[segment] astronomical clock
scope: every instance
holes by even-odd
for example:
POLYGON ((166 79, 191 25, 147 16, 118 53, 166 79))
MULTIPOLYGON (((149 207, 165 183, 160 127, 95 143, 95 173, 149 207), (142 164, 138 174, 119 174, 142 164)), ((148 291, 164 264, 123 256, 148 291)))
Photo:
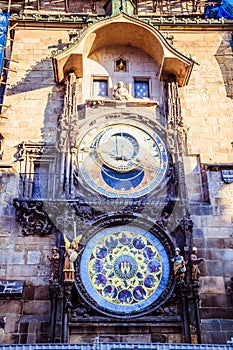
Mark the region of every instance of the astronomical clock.
MULTIPOLYGON (((102 341, 120 341, 139 333, 143 341, 169 341, 167 334, 181 334, 182 318, 178 312, 179 304, 174 300, 175 282, 172 261, 175 247, 179 246, 183 254, 187 239, 191 242, 191 235, 187 235, 187 203, 185 195, 185 183, 182 159, 182 121, 178 86, 186 85, 194 62, 173 48, 164 36, 154 26, 120 12, 117 17, 110 17, 87 26, 74 45, 53 57, 54 72, 57 82, 66 84, 63 113, 59 121, 58 146, 60 153, 58 157, 62 198, 59 203, 62 212, 56 223, 59 229, 57 244, 65 256, 61 271, 64 296, 62 308, 58 306, 59 294, 54 297, 53 319, 55 325, 61 318, 64 326, 62 342, 66 342, 69 333, 69 341, 75 343, 88 341, 100 334, 102 341), (157 325, 159 317, 163 319, 164 325, 157 325), (64 234, 70 243, 66 245, 64 234), (164 338, 159 337, 163 329, 164 338), (62 315, 55 315, 62 309, 62 315), (76 243, 79 236, 78 249, 76 243)), ((59 332, 54 328, 54 333, 59 338, 59 332)), ((183 316, 184 322, 189 322, 188 317, 183 316)), ((57 337, 50 338, 56 343, 57 337)), ((55 215, 58 211, 56 202, 55 215)))
MULTIPOLYGON (((121 12, 123 2, 133 6, 134 1, 107 1, 103 8, 116 10, 119 3, 120 13, 105 18, 89 16, 82 29, 71 23, 67 27, 75 29, 69 35, 77 33, 77 38, 53 55, 53 65, 56 82, 65 85, 63 110, 57 119, 57 133, 55 142, 51 144, 26 142, 19 146, 18 159, 23 162, 21 168, 31 175, 28 179, 22 176, 22 188, 26 200, 15 200, 18 220, 23 226, 23 234, 53 234, 56 240, 53 252, 58 251, 51 259, 52 276, 50 280, 51 304, 51 342, 76 343, 89 342, 98 335, 102 336, 101 340, 106 342, 134 340, 134 334, 140 335, 141 342, 182 341, 180 334, 185 332, 185 341, 190 342, 189 329, 191 317, 187 314, 192 296, 180 301, 174 297, 176 284, 172 262, 177 245, 187 261, 192 243, 191 224, 189 218, 183 161, 183 153, 186 136, 183 122, 178 88, 187 84, 194 62, 189 58, 178 52, 158 29, 149 22, 121 12), (30 177, 34 170, 34 178, 30 177)), ((198 321, 198 304, 195 299, 196 310, 192 311, 198 321)), ((59 97, 61 89, 57 87, 55 93, 59 97)), ((179 295, 183 298, 184 284, 179 295)))
POLYGON ((97 215, 83 234, 83 249, 76 263, 76 272, 75 287, 80 299, 86 303, 95 312, 115 318, 133 318, 150 313, 159 308, 170 296, 174 287, 174 282, 170 264, 172 248, 172 241, 161 226, 159 222, 169 202, 173 172, 173 165, 172 158, 167 148, 164 130, 151 120, 136 114, 113 114, 99 117, 98 122, 89 121, 82 127, 78 141, 76 160, 75 178, 77 185, 76 191, 86 202, 97 200, 96 205, 97 215))

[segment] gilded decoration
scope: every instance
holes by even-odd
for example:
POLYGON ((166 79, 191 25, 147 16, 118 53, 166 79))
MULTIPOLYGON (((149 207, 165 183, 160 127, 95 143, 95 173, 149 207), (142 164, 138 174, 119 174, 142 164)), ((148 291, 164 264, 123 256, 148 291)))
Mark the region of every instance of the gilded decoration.
POLYGON ((146 229, 146 221, 144 227, 132 224, 125 225, 111 226, 99 229, 97 233, 88 240, 81 257, 78 263, 79 267, 78 279, 76 285, 81 295, 88 299, 91 306, 105 313, 113 314, 116 316, 134 316, 142 314, 158 307, 159 303, 163 303, 172 287, 171 283, 169 255, 171 254, 168 245, 167 238, 160 239, 161 234, 157 230, 157 235, 146 229))

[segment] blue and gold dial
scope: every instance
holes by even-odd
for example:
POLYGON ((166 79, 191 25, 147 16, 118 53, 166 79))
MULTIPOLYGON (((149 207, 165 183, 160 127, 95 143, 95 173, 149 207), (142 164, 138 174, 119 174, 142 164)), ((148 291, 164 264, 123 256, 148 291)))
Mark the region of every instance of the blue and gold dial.
POLYGON ((168 154, 164 143, 157 133, 148 126, 133 120, 129 123, 123 122, 105 124, 98 127, 93 128, 87 132, 79 143, 78 156, 78 169, 81 180, 85 187, 87 185, 100 194, 113 198, 117 197, 134 198, 142 197, 152 191, 161 187, 168 168, 168 154))
POLYGON ((100 158, 106 166, 116 171, 122 172, 126 172, 130 171, 135 168, 139 165, 141 154, 142 148, 139 144, 138 136, 137 134, 133 135, 133 131, 136 131, 132 127, 125 125, 116 125, 106 128, 104 134, 101 134, 101 136, 97 143, 97 152, 100 158))
POLYGON ((169 259, 163 245, 155 236, 145 229, 137 226, 123 226, 105 228, 92 237, 86 246, 82 255, 80 263, 80 275, 83 286, 90 298, 99 308, 111 313, 120 315, 135 314, 140 313, 145 309, 157 302, 166 288, 169 278, 170 268, 169 259))

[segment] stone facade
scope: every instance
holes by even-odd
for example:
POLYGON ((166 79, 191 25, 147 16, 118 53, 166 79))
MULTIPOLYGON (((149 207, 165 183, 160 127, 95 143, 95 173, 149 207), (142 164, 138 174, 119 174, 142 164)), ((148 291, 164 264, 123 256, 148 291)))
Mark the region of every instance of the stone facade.
MULTIPOLYGON (((4 100, 4 104, 11 106, 4 115, 8 119, 0 119, 0 133, 4 139, 1 145, 0 175, 1 255, 0 277, 2 281, 24 281, 24 291, 19 295, 0 294, 0 343, 24 343, 47 342, 52 337, 49 328, 51 314, 50 265, 48 256, 57 239, 55 231, 48 235, 22 235, 22 226, 16 219, 16 210, 13 205, 14 198, 20 198, 21 174, 25 172, 25 162, 18 147, 21 143, 40 144, 56 144, 59 133, 58 120, 62 119, 64 107, 65 84, 55 82, 51 53, 54 49, 62 51, 67 44, 72 44, 71 32, 77 34, 87 25, 85 17, 90 21, 88 29, 99 16, 105 16, 104 1, 93 2, 79 1, 78 9, 74 1, 70 1, 68 14, 64 2, 41 1, 39 10, 36 2, 25 2, 18 13, 12 15, 11 24, 17 23, 14 32, 11 57, 18 62, 12 61, 10 67, 13 71, 9 71, 4 100), (37 21, 30 16, 42 16, 37 21), (62 19, 54 18, 60 14, 62 19)), ((201 266, 200 290, 202 343, 226 343, 233 335, 233 289, 232 285, 233 271, 233 183, 225 183, 221 171, 233 169, 232 126, 232 86, 231 75, 233 66, 231 41, 232 21, 226 24, 216 21, 201 20, 197 15, 203 14, 203 5, 199 2, 194 10, 195 1, 183 1, 177 4, 169 1, 158 2, 156 9, 154 1, 137 1, 138 15, 142 19, 155 20, 159 32, 179 51, 191 56, 195 62, 188 83, 178 88, 183 125, 179 131, 183 139, 185 179, 188 193, 190 216, 193 222, 193 243, 198 249, 198 256, 205 259, 201 266), (193 24, 186 16, 194 16, 193 24), (164 23, 158 19, 165 15, 164 23), (184 24, 177 24, 181 18, 184 24), (174 16, 180 16, 176 21, 174 16)), ((102 46, 83 59, 83 77, 79 78, 77 86, 78 113, 81 127, 85 120, 97 120, 103 115, 123 112, 146 115, 149 119, 155 115, 158 122, 164 123, 164 86, 158 76, 159 67, 152 57, 137 47, 117 44, 112 46, 102 46), (92 88, 93 78, 109 78, 109 100, 113 99, 114 90, 119 80, 124 80, 130 94, 134 95, 133 82, 136 77, 150 79, 151 100, 157 102, 158 106, 123 106, 114 102, 95 108, 85 103, 89 98, 93 98, 92 88), (123 74, 114 70, 114 59, 122 56, 131 68, 123 74)), ((159 325, 153 329, 153 322, 149 317, 140 324, 123 325, 118 322, 110 327, 104 318, 102 324, 106 333, 105 341, 136 341, 135 334, 138 342, 180 342, 184 340, 179 320, 172 320, 166 332, 162 320, 158 319, 159 325)), ((79 328, 71 321, 69 331, 69 342, 88 342, 102 331, 97 324, 90 330, 84 319, 79 328)), ((36 151, 32 150, 33 160, 28 155, 27 172, 33 174, 35 167, 36 151)), ((68 230, 64 216, 61 220, 61 227, 68 230)))

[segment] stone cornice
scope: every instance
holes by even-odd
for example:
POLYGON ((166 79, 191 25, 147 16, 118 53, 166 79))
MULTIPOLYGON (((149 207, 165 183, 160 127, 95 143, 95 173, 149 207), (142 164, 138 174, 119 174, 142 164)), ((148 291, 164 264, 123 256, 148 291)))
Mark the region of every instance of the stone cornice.
MULTIPOLYGON (((12 22, 17 21, 19 26, 23 25, 26 26, 30 25, 37 26, 41 26, 41 24, 48 26, 53 26, 55 25, 59 27, 62 26, 67 25, 70 27, 77 27, 77 23, 81 28, 88 25, 89 26, 101 20, 109 18, 108 16, 102 16, 86 14, 74 14, 58 13, 60 14, 46 13, 35 12, 33 13, 27 13, 13 14, 10 18, 12 22)), ((200 15, 196 15, 192 16, 158 16, 160 17, 152 16, 136 16, 134 17, 146 23, 156 27, 162 30, 168 28, 175 29, 184 28, 189 28, 199 30, 203 30, 204 28, 208 28, 208 30, 215 29, 225 29, 229 30, 232 26, 233 29, 233 20, 223 18, 219 19, 201 18, 200 15)))
POLYGON ((214 171, 229 170, 233 170, 233 164, 231 163, 214 163, 210 164, 212 163, 206 164, 202 163, 202 167, 206 170, 214 171))

